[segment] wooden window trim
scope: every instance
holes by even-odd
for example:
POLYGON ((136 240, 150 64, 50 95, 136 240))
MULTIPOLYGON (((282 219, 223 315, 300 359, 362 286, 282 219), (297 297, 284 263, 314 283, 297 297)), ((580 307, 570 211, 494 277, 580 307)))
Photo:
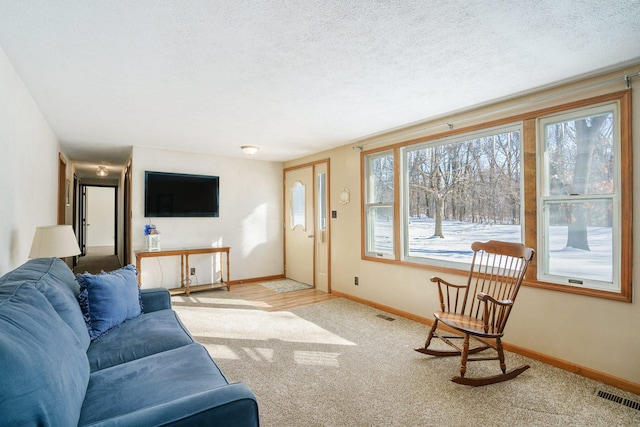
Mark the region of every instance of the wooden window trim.
MULTIPOLYGON (((632 129, 631 96, 630 90, 626 90, 562 105, 545 110, 541 110, 535 117, 525 120, 525 133, 523 137, 525 156, 525 179, 532 179, 532 188, 525 192, 525 224, 537 221, 537 203, 536 176, 531 177, 527 173, 532 171, 536 174, 536 145, 537 119, 541 116, 594 106, 617 100, 620 104, 620 177, 633 177, 632 145, 631 134, 632 129)), ((523 283, 528 286, 559 291, 569 293, 627 302, 632 302, 632 269, 633 249, 632 226, 632 192, 633 186, 632 179, 621 179, 620 185, 621 211, 620 232, 621 236, 620 267, 620 292, 608 291, 562 285, 537 280, 537 262, 535 257, 528 270, 527 277, 523 283)), ((537 249, 537 227, 525 227, 525 241, 531 246, 537 249)))
MULTIPOLYGON (((394 187, 393 202, 394 227, 393 234, 393 253, 386 256, 379 257, 370 255, 367 249, 368 224, 366 220, 368 213, 368 186, 364 179, 360 179, 361 203, 361 259, 370 259, 382 262, 388 261, 393 263, 400 261, 399 250, 399 232, 396 227, 399 210, 398 206, 400 198, 398 194, 399 176, 399 167, 398 162, 399 148, 390 149, 387 147, 380 149, 367 152, 369 156, 379 153, 390 152, 394 160, 393 169, 393 183, 394 187)), ((361 155, 360 160, 361 174, 363 177, 368 168, 366 163, 367 156, 361 155)))
MULTIPOLYGON (((537 138, 537 120, 542 117, 571 110, 595 106, 616 100, 620 105, 620 123, 621 177, 633 177, 632 136, 632 117, 631 90, 629 89, 535 110, 488 122, 393 144, 361 152, 361 194, 364 196, 364 163, 368 155, 392 149, 394 153, 395 199, 396 210, 400 210, 400 149, 407 146, 520 121, 523 125, 523 166, 523 178, 526 182, 523 196, 524 210, 524 240, 526 245, 537 250, 537 166, 536 162, 537 138)), ((633 244, 632 228, 633 214, 633 179, 621 179, 621 214, 620 291, 607 291, 569 286, 541 281, 537 280, 537 257, 532 261, 523 284, 527 286, 624 302, 632 302, 632 278, 633 244)), ((453 274, 466 275, 466 270, 428 265, 402 260, 400 248, 400 213, 394 217, 394 236, 398 239, 393 243, 396 250, 395 259, 381 259, 367 256, 365 250, 366 230, 364 226, 364 197, 361 206, 361 259, 453 274)))

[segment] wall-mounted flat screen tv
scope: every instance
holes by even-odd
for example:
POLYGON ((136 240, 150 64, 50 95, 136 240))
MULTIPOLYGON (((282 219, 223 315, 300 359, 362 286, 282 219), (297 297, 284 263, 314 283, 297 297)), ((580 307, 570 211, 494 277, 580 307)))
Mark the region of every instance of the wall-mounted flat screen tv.
POLYGON ((219 217, 219 177, 213 176, 198 175, 145 171, 145 217, 219 217))

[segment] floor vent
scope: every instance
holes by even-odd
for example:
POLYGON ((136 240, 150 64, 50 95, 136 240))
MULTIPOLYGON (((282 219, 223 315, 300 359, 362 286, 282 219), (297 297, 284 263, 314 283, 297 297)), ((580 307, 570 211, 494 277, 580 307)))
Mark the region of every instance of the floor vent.
POLYGON ((633 401, 610 393, 599 390, 597 394, 598 396, 614 402, 618 403, 636 410, 640 410, 640 402, 633 401))
POLYGON ((394 321, 395 319, 391 317, 387 316, 383 314, 378 314, 375 316, 385 320, 390 321, 394 321))

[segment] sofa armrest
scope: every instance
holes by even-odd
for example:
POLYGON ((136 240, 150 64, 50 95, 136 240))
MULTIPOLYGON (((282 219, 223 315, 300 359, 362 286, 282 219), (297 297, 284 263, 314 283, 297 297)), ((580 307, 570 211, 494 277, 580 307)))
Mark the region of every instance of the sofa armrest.
POLYGON ((165 288, 148 288, 140 290, 142 304, 144 313, 147 313, 160 310, 167 309, 171 309, 171 302, 170 295, 169 291, 165 288))
POLYGON ((255 427, 259 426, 258 404, 255 396, 248 386, 243 383, 234 383, 224 386, 144 409, 106 420, 95 425, 145 425, 182 426, 205 425, 215 427, 255 427))

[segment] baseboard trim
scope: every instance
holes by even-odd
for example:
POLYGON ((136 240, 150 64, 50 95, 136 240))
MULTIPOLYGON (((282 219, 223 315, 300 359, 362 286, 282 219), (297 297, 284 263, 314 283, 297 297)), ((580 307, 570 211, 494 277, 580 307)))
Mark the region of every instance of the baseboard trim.
POLYGON ((576 374, 594 380, 613 386, 620 389, 640 395, 640 384, 629 381, 612 375, 570 362, 532 350, 526 348, 503 342, 504 348, 508 351, 536 360, 576 374))
POLYGON ((433 323, 432 320, 422 317, 388 306, 364 299, 348 294, 333 290, 332 290, 331 294, 335 296, 341 297, 347 299, 375 308, 394 314, 398 315, 402 317, 422 323, 430 325, 433 323))
MULTIPOLYGON (((640 384, 636 383, 599 371, 570 362, 532 350, 502 341, 505 349, 505 350, 536 360, 547 364, 608 385, 630 392, 640 395, 640 384)), ((428 325, 432 324, 433 320, 410 313, 385 305, 334 290, 331 294, 375 308, 421 323, 428 325)))
POLYGON ((232 285, 244 284, 260 282, 268 281, 285 279, 284 273, 279 275, 268 276, 260 277, 250 278, 238 280, 232 280, 229 282, 231 286, 232 285))

